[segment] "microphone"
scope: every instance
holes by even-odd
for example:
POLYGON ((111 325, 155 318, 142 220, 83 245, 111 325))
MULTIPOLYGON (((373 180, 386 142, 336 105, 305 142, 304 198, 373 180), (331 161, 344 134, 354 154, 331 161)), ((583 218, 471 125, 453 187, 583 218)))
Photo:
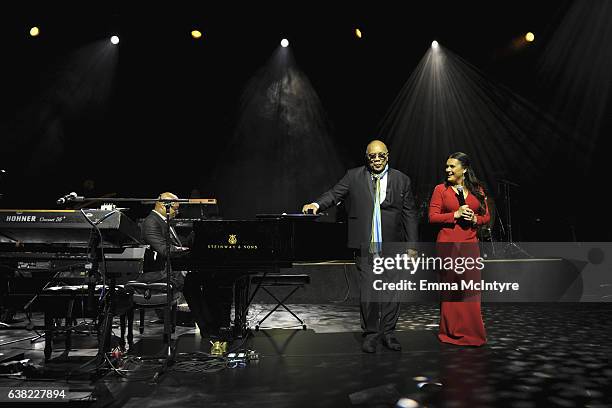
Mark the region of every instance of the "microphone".
MULTIPOLYGON (((466 203, 464 195, 464 191, 462 186, 457 186, 457 196, 459 203, 460 207, 465 205, 466 203)), ((470 226, 470 222, 464 219, 465 218, 461 218, 458 220, 458 224, 463 227, 467 227, 470 226)))
POLYGON ((457 195, 460 206, 462 206, 466 204, 464 195, 463 188, 462 186, 457 186, 457 195))
POLYGON ((77 194, 76 192, 72 192, 68 194, 61 197, 57 200, 56 199, 56 204, 61 205, 73 200, 73 199, 77 198, 77 194))

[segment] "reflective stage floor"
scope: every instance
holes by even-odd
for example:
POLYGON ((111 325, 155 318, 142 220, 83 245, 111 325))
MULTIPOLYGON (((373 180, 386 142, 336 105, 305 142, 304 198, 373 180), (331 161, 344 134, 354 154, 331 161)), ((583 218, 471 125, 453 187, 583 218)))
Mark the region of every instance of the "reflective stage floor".
MULTIPOLYGON (((210 351, 210 343, 202 339, 193 327, 177 327, 177 362, 153 380, 161 365, 156 361, 140 360, 135 357, 125 359, 121 372, 92 377, 83 375, 87 369, 77 369, 97 354, 95 336, 74 334, 72 348, 66 355, 61 337, 57 339, 52 360, 44 364, 42 352, 44 342, 19 341, 0 347, 1 358, 20 352, 37 370, 26 370, 30 379, 17 375, 2 375, 0 386, 32 384, 47 379, 70 388, 72 405, 122 407, 297 407, 365 407, 423 406, 432 407, 572 407, 577 406, 612 407, 612 341, 612 304, 601 303, 559 304, 483 304, 483 313, 488 335, 488 344, 478 348, 453 346, 439 343, 436 338, 439 308, 435 305, 403 304, 397 333, 404 350, 393 352, 380 346, 376 354, 362 354, 358 307, 339 304, 290 306, 308 325, 307 330, 295 329, 293 318, 287 312, 275 312, 265 323, 265 327, 243 341, 235 341, 232 347, 256 352, 259 359, 249 361, 246 365, 232 364, 230 368, 199 353, 210 351)), ((135 327, 136 344, 129 356, 150 356, 161 350, 162 324, 147 323, 144 335, 140 335, 135 327)), ((0 330, 0 343, 31 337, 36 333, 15 329, 0 330)), ((254 305, 248 319, 253 325, 264 315, 269 305, 254 305)), ((42 324, 40 315, 35 315, 34 324, 42 324)))

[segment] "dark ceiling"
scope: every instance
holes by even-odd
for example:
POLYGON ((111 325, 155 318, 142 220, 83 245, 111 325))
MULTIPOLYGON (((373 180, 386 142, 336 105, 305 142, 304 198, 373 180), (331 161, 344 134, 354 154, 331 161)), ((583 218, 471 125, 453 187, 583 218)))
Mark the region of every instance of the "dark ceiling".
MULTIPOLYGON (((214 181, 209 177, 235 126, 242 93, 247 82, 269 59, 284 36, 289 39, 295 60, 317 93, 331 125, 331 135, 340 152, 339 159, 344 167, 359 164, 365 142, 375 136, 380 120, 434 39, 479 69, 487 78, 546 109, 549 97, 538 90, 537 64, 541 51, 572 3, 567 1, 451 2, 378 2, 359 7, 331 2, 296 2, 275 6, 267 2, 265 6, 231 4, 209 10, 204 4, 166 6, 99 4, 95 8, 39 5, 1 14, 3 65, 0 129, 8 145, 2 153, 2 167, 10 171, 3 184, 6 195, 4 205, 44 207, 56 196, 78 188, 86 178, 96 179, 100 191, 114 191, 120 194, 154 194, 167 185, 184 195, 196 184, 207 194, 215 194, 214 181), (80 64, 71 65, 76 52, 98 41, 105 43, 112 32, 120 34, 121 44, 113 50, 116 63, 108 77, 113 80, 103 101, 81 110, 52 100, 66 82, 85 90, 93 84, 81 82, 80 64), (33 157, 45 156, 45 147, 38 138, 45 136, 42 105, 61 118, 61 135, 56 137, 61 146, 47 163, 32 167, 33 157), (511 43, 528 31, 536 33, 536 42, 517 51, 511 43), (172 170, 158 164, 168 144, 171 148, 172 170), (32 25, 41 26, 41 37, 31 38, 26 34, 32 25), (203 39, 195 42, 188 34, 195 27, 204 33, 203 39), (364 37, 358 41, 352 30, 360 27, 364 37)), ((85 65, 93 71, 102 68, 85 65)))

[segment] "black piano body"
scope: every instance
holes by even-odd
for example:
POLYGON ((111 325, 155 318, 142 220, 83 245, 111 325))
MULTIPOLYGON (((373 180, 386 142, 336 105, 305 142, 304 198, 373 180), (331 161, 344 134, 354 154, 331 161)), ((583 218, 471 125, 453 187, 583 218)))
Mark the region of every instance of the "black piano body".
POLYGON ((246 316, 249 304, 253 296, 249 286, 250 275, 276 273, 282 268, 290 268, 294 262, 315 261, 323 261, 352 258, 352 254, 346 247, 346 223, 316 222, 317 216, 297 215, 266 215, 254 220, 176 220, 175 227, 179 236, 186 237, 191 230, 194 236, 191 250, 172 259, 172 267, 176 270, 186 270, 201 273, 223 270, 235 278, 234 297, 235 306, 234 325, 234 334, 241 336, 246 332, 246 316))
POLYGON ((179 236, 185 236, 192 231, 194 235, 192 246, 187 256, 179 256, 173 263, 173 268, 191 266, 202 269, 211 268, 254 270, 275 270, 279 268, 290 268, 294 262, 311 261, 324 261, 334 259, 349 259, 353 256, 346 246, 346 223, 317 222, 315 217, 292 215, 268 215, 254 220, 177 220, 175 227, 179 236))

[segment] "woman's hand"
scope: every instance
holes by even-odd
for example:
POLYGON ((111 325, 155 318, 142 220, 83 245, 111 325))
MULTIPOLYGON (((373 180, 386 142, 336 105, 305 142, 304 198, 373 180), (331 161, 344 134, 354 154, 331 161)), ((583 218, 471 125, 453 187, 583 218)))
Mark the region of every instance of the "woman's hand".
POLYGON ((454 213, 454 218, 457 219, 462 218, 468 220, 472 220, 474 213, 469 207, 467 204, 462 206, 454 213))

